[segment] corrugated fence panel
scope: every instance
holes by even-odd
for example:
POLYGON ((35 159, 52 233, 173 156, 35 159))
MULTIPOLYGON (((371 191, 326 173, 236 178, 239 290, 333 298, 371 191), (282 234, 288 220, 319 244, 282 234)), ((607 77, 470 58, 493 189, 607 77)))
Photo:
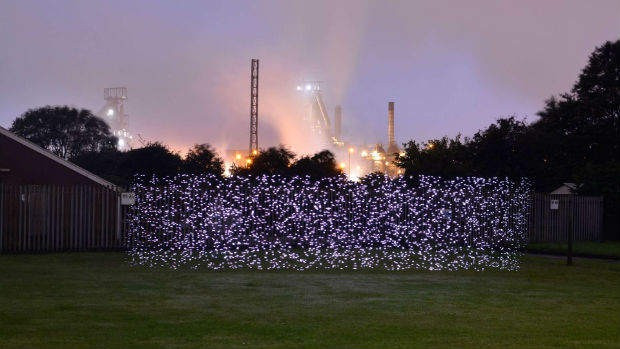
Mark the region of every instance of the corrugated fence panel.
POLYGON ((92 185, 14 185, 0 184, 0 252, 16 253, 25 252, 70 251, 112 249, 122 249, 127 248, 126 235, 128 226, 126 215, 129 210, 127 207, 119 208, 120 201, 118 192, 104 187, 92 185))
POLYGON ((573 233, 573 239, 577 241, 600 241, 603 237, 603 228, 602 224, 603 214, 603 197, 591 197, 571 195, 554 195, 538 193, 534 193, 532 197, 532 205, 529 223, 529 239, 531 242, 556 241, 568 241, 569 222, 572 217, 573 233), (558 209, 551 209, 551 200, 558 200, 558 209))

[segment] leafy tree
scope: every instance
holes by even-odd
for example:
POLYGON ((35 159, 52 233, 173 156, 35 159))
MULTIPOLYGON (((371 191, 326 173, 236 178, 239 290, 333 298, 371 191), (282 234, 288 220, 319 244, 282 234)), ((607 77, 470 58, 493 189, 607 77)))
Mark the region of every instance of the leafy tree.
POLYGON ((290 173, 296 175, 307 175, 313 178, 331 177, 341 175, 343 171, 337 167, 334 155, 330 150, 324 150, 311 156, 304 156, 297 160, 290 168, 290 173))
POLYGON ((540 142, 531 129, 524 121, 517 120, 513 117, 501 118, 487 128, 477 132, 467 146, 471 154, 472 160, 472 167, 474 174, 484 177, 508 177, 513 179, 543 175, 548 160, 538 146, 540 142))
POLYGON ((254 157, 248 167, 241 167, 233 168, 232 173, 236 175, 245 175, 250 174, 254 175, 271 174, 288 174, 292 162, 295 157, 294 153, 287 149, 283 144, 277 147, 271 147, 265 150, 263 149, 259 151, 259 154, 254 157))
POLYGON ((545 109, 539 112, 540 119, 531 126, 540 135, 547 135, 553 142, 544 146, 549 158, 554 161, 555 172, 564 172, 567 180, 575 180, 575 174, 586 168, 604 167, 615 168, 620 156, 620 129, 618 120, 620 113, 620 41, 606 43, 594 51, 570 93, 562 94, 559 99, 553 98, 546 101, 545 109))
POLYGON ((472 171, 471 166, 471 156, 467 147, 467 138, 463 143, 459 135, 453 139, 445 137, 438 139, 429 141, 425 144, 419 144, 413 140, 404 144, 404 154, 396 157, 395 164, 405 170, 405 175, 416 178, 420 175, 431 175, 440 176, 448 178, 471 175, 472 171))
POLYGON ((193 148, 189 150, 186 157, 183 161, 183 168, 184 172, 194 174, 214 174, 220 176, 224 173, 224 165, 223 160, 219 157, 214 149, 208 144, 196 144, 193 148))
POLYGON ((159 142, 148 143, 145 147, 135 149, 125 152, 119 167, 119 174, 124 178, 130 179, 136 174, 155 175, 159 177, 172 176, 180 172, 182 168, 183 162, 179 154, 173 152, 165 145, 159 142))
POLYGON ((70 161, 83 168, 119 186, 127 186, 131 179, 124 174, 120 173, 120 167, 124 160, 126 153, 114 149, 97 152, 90 152, 84 153, 70 159, 70 161))
POLYGON ((159 177, 172 176, 182 171, 183 161, 179 155, 169 150, 168 147, 158 142, 148 143, 145 147, 130 150, 126 152, 122 152, 114 150, 109 151, 85 153, 71 159, 74 163, 121 186, 128 186, 136 174, 143 174, 149 176, 155 175, 159 177))
POLYGON ((97 117, 87 110, 73 108, 66 106, 45 107, 29 110, 13 121, 10 130, 16 134, 27 139, 61 157, 67 159, 89 152, 116 149, 117 138, 112 135, 108 126, 105 121, 97 117))

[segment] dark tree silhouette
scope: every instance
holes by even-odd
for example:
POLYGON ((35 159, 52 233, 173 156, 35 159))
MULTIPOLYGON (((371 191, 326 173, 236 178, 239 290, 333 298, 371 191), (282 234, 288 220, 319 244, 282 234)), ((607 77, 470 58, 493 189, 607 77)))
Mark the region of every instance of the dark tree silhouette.
POLYGON ((620 129, 619 125, 620 103, 620 40, 613 43, 608 42, 594 51, 570 93, 562 94, 559 99, 553 98, 546 101, 545 109, 539 112, 540 120, 532 125, 538 134, 545 135, 553 141, 544 145, 551 159, 555 160, 555 164, 563 163, 565 167, 555 172, 563 172, 572 177, 586 167, 598 167, 606 163, 605 167, 616 167, 620 156, 620 129))
POLYGON ((328 150, 324 150, 311 156, 303 156, 290 166, 290 173, 294 175, 309 176, 313 178, 331 177, 340 175, 342 174, 342 170, 338 168, 335 159, 334 154, 328 150))
POLYGON ((467 139, 462 143, 460 135, 452 139, 445 137, 441 139, 431 140, 422 146, 413 140, 404 144, 404 155, 398 155, 395 161, 396 165, 405 169, 405 176, 433 175, 451 178, 458 176, 466 176, 472 174, 471 163, 471 155, 468 151, 467 144, 467 139))
POLYGON ((250 164, 246 167, 241 167, 233 168, 232 173, 236 175, 245 175, 249 174, 253 175, 272 174, 279 174, 286 175, 290 173, 289 169, 296 155, 283 145, 276 147, 271 147, 267 149, 261 149, 258 154, 252 159, 250 164))
POLYGON ((168 147, 158 142, 148 143, 145 147, 135 149, 125 152, 115 151, 93 152, 82 154, 72 159, 71 161, 84 168, 92 172, 105 178, 118 185, 126 187, 129 185, 136 174, 142 174, 147 176, 151 176, 155 175, 159 177, 172 176, 182 171, 183 161, 179 155, 169 150, 168 147))
POLYGON ((189 150, 186 157, 183 162, 183 171, 187 173, 196 174, 214 174, 220 176, 224 173, 224 165, 223 160, 219 157, 214 149, 208 144, 196 144, 193 148, 189 150))
POLYGON ((108 126, 105 121, 97 117, 87 110, 73 108, 66 106, 46 106, 41 108, 31 109, 13 121, 10 130, 16 134, 27 139, 61 157, 67 159, 89 152, 115 149, 118 139, 112 135, 108 126))
POLYGON ((126 175, 120 173, 120 167, 126 154, 117 150, 108 150, 108 151, 84 153, 70 159, 70 161, 83 168, 117 185, 125 187, 129 184, 131 178, 125 177, 126 175))
POLYGON ((144 148, 135 149, 125 152, 120 165, 119 172, 123 178, 131 178, 136 174, 155 175, 159 177, 172 176, 181 171, 183 162, 179 154, 172 152, 166 145, 157 142, 147 144, 144 148))
POLYGON ((546 158, 537 148, 538 141, 533 135, 532 131, 524 121, 517 121, 514 116, 508 118, 501 118, 487 128, 476 133, 467 146, 471 154, 472 162, 472 174, 484 177, 508 177, 512 179, 535 176, 545 171, 546 158))

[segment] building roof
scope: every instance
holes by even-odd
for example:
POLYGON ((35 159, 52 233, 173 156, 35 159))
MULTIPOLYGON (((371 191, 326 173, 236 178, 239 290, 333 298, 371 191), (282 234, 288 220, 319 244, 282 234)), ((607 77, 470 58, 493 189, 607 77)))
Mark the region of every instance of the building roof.
POLYGON ((116 190, 119 188, 114 184, 82 168, 60 157, 32 142, 15 134, 0 126, 0 134, 9 138, 34 151, 48 158, 73 171, 103 186, 116 190))
POLYGON ((577 184, 573 183, 563 183, 563 185, 552 191, 550 194, 555 195, 568 195, 573 194, 574 191, 578 188, 577 184))

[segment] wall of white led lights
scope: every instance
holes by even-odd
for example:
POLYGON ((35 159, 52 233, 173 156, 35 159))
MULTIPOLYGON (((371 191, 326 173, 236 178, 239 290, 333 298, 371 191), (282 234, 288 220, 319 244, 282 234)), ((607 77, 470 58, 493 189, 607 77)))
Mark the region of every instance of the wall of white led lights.
POLYGON ((374 269, 395 270, 422 269, 426 270, 493 269, 515 270, 519 268, 520 251, 525 242, 531 185, 526 179, 516 183, 507 179, 461 178, 450 180, 426 176, 420 177, 417 184, 411 185, 402 177, 394 179, 378 176, 361 183, 352 182, 343 177, 327 178, 315 181, 308 178, 273 176, 219 178, 211 176, 180 175, 173 178, 144 180, 139 178, 134 186, 137 200, 130 214, 130 254, 132 263, 151 266, 227 269, 245 268, 265 270, 280 269, 300 270, 319 269, 374 269))

